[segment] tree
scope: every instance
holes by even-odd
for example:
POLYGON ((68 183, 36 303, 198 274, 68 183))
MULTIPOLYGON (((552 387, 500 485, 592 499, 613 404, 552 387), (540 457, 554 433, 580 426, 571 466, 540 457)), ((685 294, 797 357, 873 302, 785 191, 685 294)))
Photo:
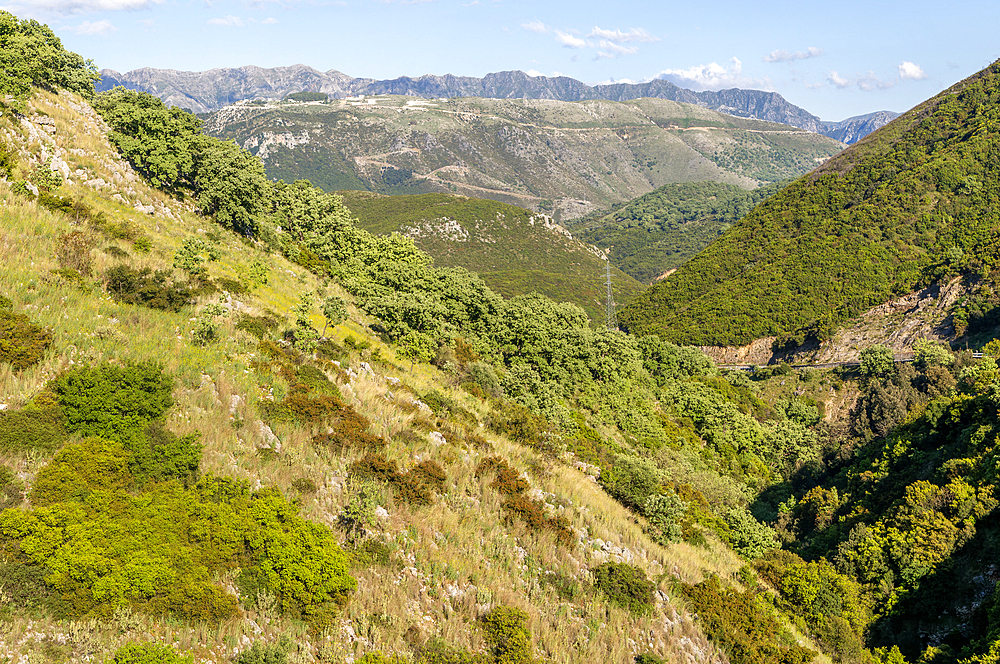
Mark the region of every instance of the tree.
POLYGON ((894 357, 891 349, 885 346, 878 345, 863 349, 859 355, 860 371, 862 375, 867 377, 878 376, 883 376, 889 373, 893 369, 894 363, 894 357))
POLYGON ((76 54, 65 50, 50 28, 33 20, 20 21, 8 12, 0 10, 0 98, 9 95, 15 99, 15 106, 22 108, 33 87, 62 88, 75 92, 89 99, 94 95, 94 81, 100 78, 93 63, 76 54))
POLYGON ((214 215, 220 225, 245 235, 256 235, 259 217, 266 211, 267 197, 270 191, 263 164, 259 159, 232 142, 210 141, 196 156, 195 188, 200 212, 205 215, 214 215))
POLYGON ((348 314, 345 301, 341 298, 337 296, 330 296, 324 301, 322 311, 326 321, 323 331, 320 336, 324 338, 328 326, 336 326, 342 323, 348 318, 348 314))

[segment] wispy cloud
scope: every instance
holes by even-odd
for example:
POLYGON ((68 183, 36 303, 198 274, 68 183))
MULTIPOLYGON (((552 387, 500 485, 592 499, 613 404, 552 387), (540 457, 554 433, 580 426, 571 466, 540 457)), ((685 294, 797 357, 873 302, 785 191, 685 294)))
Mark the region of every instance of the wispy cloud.
POLYGON ((274 24, 277 24, 279 21, 275 18, 271 17, 269 17, 260 22, 266 25, 274 24))
POLYGON ((849 78, 842 76, 837 71, 830 71, 827 76, 827 81, 838 89, 845 89, 855 87, 863 91, 885 90, 893 87, 905 80, 924 80, 928 76, 920 66, 912 62, 904 61, 897 68, 897 77, 883 79, 870 70, 863 74, 858 74, 849 78))
POLYGON ((588 38, 597 39, 603 42, 609 42, 617 44, 632 42, 656 42, 661 40, 640 28, 633 28, 626 32, 619 30, 606 30, 595 26, 591 32, 587 35, 588 38))
POLYGON ((770 80, 766 78, 759 79, 743 75, 741 62, 738 58, 732 57, 725 67, 715 62, 704 65, 696 65, 686 69, 667 69, 659 73, 655 78, 668 80, 678 86, 698 91, 703 90, 717 90, 735 87, 744 88, 764 89, 768 90, 772 88, 770 80))
POLYGON ((612 59, 620 56, 636 54, 640 48, 633 44, 661 41, 657 37, 640 28, 630 28, 627 32, 619 29, 610 30, 596 26, 582 38, 576 30, 562 30, 553 28, 537 19, 520 24, 523 29, 539 34, 552 34, 556 42, 565 47, 578 50, 583 49, 594 49, 596 59, 612 59))
POLYGON ((123 11, 143 9, 155 4, 159 4, 164 0, 22 0, 2 7, 18 16, 62 16, 111 11, 123 11))
POLYGON ((557 41, 564 46, 570 48, 579 49, 588 46, 588 42, 584 39, 568 33, 557 30, 555 32, 557 41))
POLYGON ((920 66, 912 62, 904 61, 898 67, 899 76, 901 80, 922 80, 927 78, 927 75, 920 66))
POLYGON ((522 23, 521 27, 538 34, 545 34, 549 32, 549 28, 541 21, 537 19, 529 22, 522 23))
POLYGON ((763 62, 790 62, 798 60, 803 60, 818 57, 823 55, 823 50, 816 47, 810 47, 805 51, 800 51, 792 53, 784 50, 777 50, 773 51, 768 55, 763 58, 763 62))
POLYGON ((90 35, 107 36, 116 31, 117 29, 108 19, 95 22, 85 21, 79 25, 68 28, 71 31, 78 35, 90 35))
POLYGON ((244 21, 239 17, 230 15, 222 18, 216 18, 208 19, 207 24, 230 27, 244 27, 245 25, 244 21))

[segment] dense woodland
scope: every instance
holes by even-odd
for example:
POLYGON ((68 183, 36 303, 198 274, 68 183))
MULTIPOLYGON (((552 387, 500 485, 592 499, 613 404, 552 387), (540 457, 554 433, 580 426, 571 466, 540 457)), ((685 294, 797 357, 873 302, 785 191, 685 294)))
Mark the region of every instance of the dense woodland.
POLYGON ((757 203, 780 190, 787 183, 781 182, 746 191, 734 185, 712 182, 669 184, 620 206, 610 212, 602 211, 567 223, 578 237, 608 251, 614 264, 641 283, 650 283, 665 272, 683 264, 715 240, 753 208, 757 203))
MULTIPOLYGON (((890 664, 918 662, 993 663, 1000 659, 1000 622, 995 577, 998 405, 1000 341, 987 344, 982 360, 929 342, 917 343, 914 363, 895 363, 887 347, 866 348, 858 368, 823 372, 780 365, 749 373, 720 371, 702 352, 661 337, 593 327, 581 308, 533 293, 505 299, 466 269, 439 267, 404 236, 363 231, 341 199, 309 184, 267 181, 259 161, 233 144, 202 136, 197 119, 146 94, 118 89, 92 97, 109 129, 108 140, 149 184, 218 224, 206 231, 178 225, 172 238, 94 196, 78 198, 52 169, 28 167, 16 145, 4 143, 4 225, 47 238, 59 267, 23 286, 26 261, 9 261, 0 281, 0 359, 4 389, 32 378, 41 387, 0 412, 0 591, 0 627, 31 619, 118 626, 135 614, 222 632, 239 616, 279 616, 300 627, 293 638, 260 639, 223 656, 240 663, 335 660, 344 653, 293 643, 334 643, 340 618, 381 575, 422 573, 424 551, 447 546, 451 534, 413 535, 444 506, 474 499, 504 515, 498 529, 519 534, 516 567, 534 575, 519 596, 486 587, 487 565, 468 573, 479 587, 473 604, 448 603, 463 618, 430 639, 392 612, 365 614, 370 638, 356 661, 429 663, 568 661, 597 657, 584 636, 561 642, 542 620, 516 605, 553 607, 554 624, 585 616, 588 635, 612 624, 615 639, 656 611, 666 620, 663 596, 696 616, 698 629, 733 663, 833 661, 890 664), (204 470, 223 456, 207 445, 211 389, 227 370, 263 394, 220 407, 225 427, 248 436, 247 417, 285 434, 328 464, 342 464, 349 498, 322 522, 308 518, 329 495, 305 474, 281 485, 304 459, 270 442, 253 456, 262 471, 254 482, 204 470), (629 512, 615 528, 639 527, 642 539, 700 571, 654 576, 629 561, 594 563, 580 578, 546 567, 595 547, 585 511, 536 487, 571 463, 592 468, 603 491, 629 512), (79 354, 50 375, 32 374, 69 346, 70 325, 43 326, 42 295, 75 312, 96 308, 167 333, 142 346, 108 326, 83 337, 110 355, 79 354), (353 401, 352 372, 397 372, 393 389, 353 401), (376 509, 412 516, 398 539, 377 537, 376 509), (729 551, 743 561, 729 574, 707 572, 729 551), (348 322, 371 339, 327 335, 348 322), (272 267, 278 264, 304 268, 295 280, 272 267), (422 442, 434 434, 454 442, 436 449, 422 442), (841 418, 826 418, 828 408, 853 404, 841 418), (177 398, 202 395, 178 413, 177 398), (158 348, 176 336, 179 353, 158 348), (258 308, 234 308, 226 294, 258 308), (268 259, 235 263, 256 251, 268 259), (153 261, 169 245, 167 266, 153 261), (282 300, 270 284, 287 283, 282 300), (157 359, 170 356, 174 374, 157 359)), ((938 225, 931 247, 965 247, 947 263, 899 263, 895 271, 915 281, 992 265, 976 220, 989 213, 954 209, 969 235, 938 225)), ((192 661, 194 655, 138 638, 114 650, 116 663, 192 661)), ((441 605, 442 589, 463 580, 460 562, 428 568, 431 584, 414 592, 441 605)), ((964 109, 968 120, 983 114, 969 96, 993 77, 992 69, 934 108, 964 109)), ((623 656, 639 662, 683 661, 680 653, 637 646, 623 656)), ((993 308, 984 288, 968 323, 985 335, 993 308)), ((790 189, 820 195, 819 182, 836 182, 838 163, 790 189)), ((82 639, 46 650, 53 661, 79 657, 82 639)), ((735 231, 785 204, 784 192, 756 209, 735 231)), ((4 112, 4 123, 29 102, 29 85, 4 112)), ((488 567, 502 567, 516 554, 498 548, 488 567)), ((863 143, 852 167, 861 170, 875 142, 863 143)), ((487 540, 479 533, 462 545, 469 556, 487 540)), ((75 77, 90 65, 66 56, 75 77)), ((0 15, 12 31, 36 29, 0 15)), ((956 196, 986 196, 985 176, 976 190, 956 196)), ((769 324, 749 321, 734 336, 769 324)), ((940 140, 962 133, 957 119, 940 140)), ((883 190, 906 187, 885 175, 883 190)))
POLYGON ((995 265, 998 145, 995 136, 1000 105, 1000 65, 995 64, 910 111, 759 205, 729 232, 665 280, 632 302, 620 318, 637 334, 656 333, 675 342, 708 345, 739 345, 764 336, 793 335, 807 328, 826 329, 917 286, 966 272, 988 276, 995 265))

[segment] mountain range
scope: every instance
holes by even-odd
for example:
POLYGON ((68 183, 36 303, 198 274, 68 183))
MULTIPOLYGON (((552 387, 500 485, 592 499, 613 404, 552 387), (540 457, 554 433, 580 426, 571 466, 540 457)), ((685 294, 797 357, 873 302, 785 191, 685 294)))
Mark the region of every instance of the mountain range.
POLYGON ((244 102, 228 106, 208 116, 204 128, 209 135, 233 140, 263 160, 269 178, 290 181, 306 179, 327 191, 363 189, 386 194, 452 193, 501 201, 550 215, 559 223, 616 203, 625 202, 668 183, 711 181, 731 183, 746 189, 804 174, 843 149, 844 144, 825 136, 786 125, 724 114, 691 104, 662 99, 560 101, 548 99, 495 99, 475 97, 420 99, 396 94, 319 102, 244 102))
POLYGON ((151 93, 169 104, 200 113, 207 113, 242 100, 261 98, 283 98, 288 94, 303 91, 322 92, 336 99, 361 95, 402 95, 429 98, 475 97, 501 99, 525 98, 576 101, 599 99, 622 101, 651 97, 692 104, 731 115, 787 124, 851 143, 899 115, 886 110, 837 122, 826 122, 787 101, 779 93, 756 90, 734 89, 694 92, 662 79, 641 83, 616 83, 591 86, 569 77, 532 76, 522 71, 508 71, 488 74, 481 78, 449 75, 429 75, 382 80, 352 77, 335 70, 321 72, 302 64, 288 67, 264 68, 253 66, 213 69, 202 72, 185 72, 166 69, 143 68, 123 73, 104 68, 97 86, 99 92, 118 85, 151 93))

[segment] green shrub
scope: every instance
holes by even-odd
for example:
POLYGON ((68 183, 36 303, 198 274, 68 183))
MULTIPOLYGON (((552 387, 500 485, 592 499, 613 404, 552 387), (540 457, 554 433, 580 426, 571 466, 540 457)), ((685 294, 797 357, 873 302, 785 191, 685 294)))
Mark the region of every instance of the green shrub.
POLYGON ((115 301, 143 306, 150 308, 176 312, 191 303, 193 295, 191 289, 187 286, 171 281, 171 273, 167 271, 153 271, 149 268, 137 270, 123 264, 109 269, 105 274, 106 289, 115 301))
POLYGON ((192 654, 183 655, 179 654, 169 645, 153 643, 130 643, 117 650, 110 664, 193 664, 194 659, 192 654))
POLYGON ((661 658, 651 653, 641 653, 643 654, 636 655, 634 659, 635 664, 665 664, 665 661, 661 658))
POLYGON ((643 505, 643 512, 649 523, 648 531, 652 539, 662 545, 680 540, 682 536, 681 520, 686 512, 687 504, 671 491, 666 494, 658 494, 650 496, 643 505))
POLYGON ((613 497, 623 504, 637 511, 641 511, 649 498, 661 492, 663 475, 654 462, 649 459, 630 455, 621 455, 616 457, 613 467, 601 471, 599 482, 613 497))
POLYGON ((65 446, 52 461, 40 470, 35 477, 31 494, 32 504, 41 507, 72 501, 83 501, 96 490, 127 492, 134 487, 134 478, 129 469, 132 456, 120 443, 106 440, 96 437, 92 437, 83 441, 65 446))
POLYGON ((494 608, 479 619, 486 643, 495 664, 528 664, 533 662, 531 640, 531 636, 526 624, 528 617, 526 613, 519 609, 501 606, 494 608))
POLYGON ((21 452, 33 449, 45 451, 59 448, 66 439, 67 433, 63 425, 61 409, 55 404, 36 399, 36 401, 19 410, 0 411, 0 452, 21 452))
POLYGON ((488 660, 484 654, 478 653, 471 653, 459 647, 451 646, 439 638, 434 637, 421 647, 416 655, 415 664, 487 664, 488 660))
POLYGON ((817 653, 797 645, 783 645, 784 633, 770 608, 752 591, 739 591, 721 586, 717 577, 713 576, 694 586, 683 586, 683 592, 689 599, 702 628, 712 641, 726 653, 733 664, 808 664, 817 653))
POLYGON ((646 576, 645 572, 640 568, 624 563, 607 562, 592 569, 595 587, 603 593, 609 601, 636 614, 646 614, 652 609, 654 596, 655 586, 646 576))
POLYGON ((746 509, 735 508, 728 511, 723 517, 730 529, 729 542, 733 550, 742 557, 748 560, 752 560, 759 557, 769 550, 778 547, 778 542, 773 529, 757 521, 746 509))
POLYGON ((67 371, 55 379, 52 389, 62 407, 67 429, 71 432, 86 436, 99 436, 122 442, 133 438, 147 428, 152 421, 162 417, 172 404, 173 381, 163 371, 161 366, 152 362, 128 363, 122 366, 106 364, 95 367, 78 367, 67 371))
POLYGON ((329 450, 336 454, 340 454, 351 448, 374 450, 383 448, 386 444, 385 440, 368 432, 370 421, 348 405, 341 405, 335 414, 331 415, 326 422, 328 432, 314 436, 311 442, 317 447, 329 450))
POLYGON ((258 641, 253 644, 249 649, 245 650, 238 655, 235 660, 235 664, 287 664, 288 643, 278 643, 270 644, 258 641))
POLYGON ((302 494, 313 494, 318 491, 318 487, 312 479, 304 477, 301 477, 294 480, 291 484, 292 488, 302 494))
POLYGON ((258 339, 263 339, 266 335, 277 327, 277 321, 271 317, 267 316, 254 316, 243 314, 237 321, 235 327, 237 329, 245 331, 258 339))
POLYGON ((307 385, 298 383, 291 386, 290 390, 280 402, 269 402, 264 406, 265 413, 274 420, 283 421, 292 421, 302 423, 319 423, 339 415, 343 411, 343 406, 337 397, 326 395, 315 396, 307 385))
POLYGON ((0 308, 0 363, 10 364, 14 370, 20 371, 41 361, 46 351, 52 346, 53 336, 51 331, 34 325, 26 315, 14 313, 8 309, 0 308))

